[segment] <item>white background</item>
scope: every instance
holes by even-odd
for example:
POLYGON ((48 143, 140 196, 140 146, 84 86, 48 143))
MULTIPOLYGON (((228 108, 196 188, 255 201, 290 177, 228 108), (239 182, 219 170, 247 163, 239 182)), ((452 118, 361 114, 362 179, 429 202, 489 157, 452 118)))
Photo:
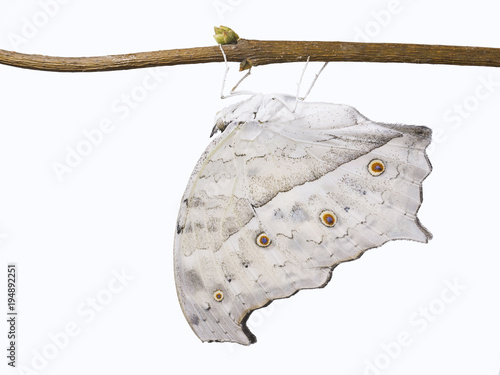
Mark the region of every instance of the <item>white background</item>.
MULTIPOLYGON (((350 104, 374 121, 427 125, 436 133, 430 156, 434 169, 424 184, 424 202, 418 216, 435 237, 428 245, 397 240, 337 268, 327 288, 303 292, 256 312, 249 323, 259 342, 247 348, 234 344, 202 344, 188 326, 177 303, 172 270, 172 243, 179 202, 194 164, 208 143, 216 111, 235 101, 219 99, 223 68, 221 63, 102 73, 50 73, 0 66, 0 321, 6 322, 6 264, 16 262, 19 268, 18 301, 19 318, 18 371, 6 366, 7 324, 0 324, 1 374, 136 374, 180 372, 190 374, 320 373, 325 374, 497 374, 500 370, 500 249, 498 237, 498 160, 500 68, 360 63, 332 63, 320 78, 308 100, 350 104), (114 128, 59 182, 52 165, 65 162, 68 152, 86 139, 83 132, 95 129, 108 118, 114 128), (118 281, 115 274, 125 273, 128 280, 118 281), (63 339, 68 326, 74 337, 63 339)), ((90 56, 198 46, 214 45, 212 26, 223 24, 233 27, 243 38, 254 39, 329 40, 448 44, 500 47, 499 4, 493 1, 368 0, 358 1, 287 1, 237 0, 168 2, 150 1, 67 1, 47 6, 48 0, 17 2, 0 0, 0 49, 59 56, 90 56)), ((303 63, 258 67, 242 87, 253 91, 294 93, 303 63)), ((234 83, 238 76, 235 62, 229 80, 234 83)), ((306 79, 310 79, 319 64, 311 64, 306 79)))

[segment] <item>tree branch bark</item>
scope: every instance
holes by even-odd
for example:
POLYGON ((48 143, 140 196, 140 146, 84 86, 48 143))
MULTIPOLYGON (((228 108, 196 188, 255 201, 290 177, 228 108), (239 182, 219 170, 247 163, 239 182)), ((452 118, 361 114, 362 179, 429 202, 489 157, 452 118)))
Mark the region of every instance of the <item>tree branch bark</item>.
MULTIPOLYGON (((229 61, 241 63, 243 68, 269 64, 305 61, 309 55, 311 61, 387 62, 396 63, 434 64, 500 67, 500 48, 410 44, 300 41, 268 41, 239 39, 236 44, 228 44, 223 46, 229 61)), ((121 70, 173 65, 223 62, 223 57, 218 46, 166 50, 116 55, 89 57, 57 57, 26 54, 0 50, 0 63, 21 68, 60 72, 91 72, 121 70)))

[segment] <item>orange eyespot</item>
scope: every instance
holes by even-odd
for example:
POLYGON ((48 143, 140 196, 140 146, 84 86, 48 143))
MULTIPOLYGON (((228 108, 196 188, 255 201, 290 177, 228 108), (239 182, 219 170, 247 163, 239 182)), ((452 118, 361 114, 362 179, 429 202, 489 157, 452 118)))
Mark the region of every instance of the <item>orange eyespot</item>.
POLYGON ((326 226, 328 227, 332 227, 336 224, 337 220, 337 218, 335 214, 331 211, 323 211, 320 215, 321 222, 326 226))
POLYGON ((267 247, 271 244, 271 240, 270 239, 265 233, 262 233, 258 235, 256 239, 256 243, 261 247, 267 247))
POLYGON ((368 170, 372 176, 378 176, 381 174, 385 171, 385 165, 383 161, 376 159, 375 159, 371 161, 368 166, 368 170))
POLYGON ((213 297, 215 301, 220 302, 224 299, 224 295, 222 291, 220 290, 218 290, 213 293, 213 297))

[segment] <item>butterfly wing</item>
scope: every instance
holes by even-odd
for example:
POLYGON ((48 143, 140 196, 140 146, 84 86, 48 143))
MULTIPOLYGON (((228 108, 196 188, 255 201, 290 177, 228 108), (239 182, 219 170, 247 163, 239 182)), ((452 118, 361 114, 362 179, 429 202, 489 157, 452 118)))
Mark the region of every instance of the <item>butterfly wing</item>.
POLYGON ((381 124, 368 120, 351 107, 324 103, 298 103, 296 112, 276 116, 277 110, 273 109, 267 121, 234 122, 226 128, 222 136, 211 143, 199 161, 192 175, 181 204, 175 242, 175 273, 178 296, 188 322, 202 341, 228 341, 247 345, 255 341, 255 337, 245 325, 250 313, 276 299, 291 296, 299 290, 324 286, 330 279, 333 268, 340 263, 358 258, 366 250, 377 247, 392 239, 406 239, 427 242, 431 235, 420 224, 416 215, 422 201, 421 184, 431 169, 425 151, 432 134, 426 127, 381 124))

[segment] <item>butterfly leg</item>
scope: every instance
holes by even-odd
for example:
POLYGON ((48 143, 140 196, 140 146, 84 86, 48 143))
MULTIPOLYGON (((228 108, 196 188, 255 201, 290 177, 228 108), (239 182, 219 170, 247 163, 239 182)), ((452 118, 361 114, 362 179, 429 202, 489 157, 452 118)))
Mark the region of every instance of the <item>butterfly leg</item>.
POLYGON ((310 56, 308 56, 306 63, 301 75, 298 84, 297 82, 297 86, 296 101, 295 106, 292 112, 295 112, 296 107, 298 101, 302 101, 306 99, 306 98, 309 94, 314 86, 319 76, 329 63, 327 62, 326 61, 319 71, 315 75, 315 77, 305 95, 302 97, 299 96, 300 88, 303 78, 309 62, 310 56))
POLYGON ((300 92, 300 89, 303 79, 304 76, 308 66, 310 58, 310 56, 308 56, 305 64, 301 74, 298 82, 297 82, 296 101, 300 100, 304 100, 304 98, 302 98, 299 96, 300 92))
POLYGON ((236 95, 255 95, 255 93, 250 91, 235 91, 242 81, 248 77, 251 73, 251 67, 248 71, 236 84, 230 91, 228 95, 224 95, 224 90, 228 72, 229 71, 229 67, 226 55, 221 44, 219 46, 223 55, 224 60, 225 64, 225 71, 222 84, 221 93, 221 98, 223 99, 236 95))

